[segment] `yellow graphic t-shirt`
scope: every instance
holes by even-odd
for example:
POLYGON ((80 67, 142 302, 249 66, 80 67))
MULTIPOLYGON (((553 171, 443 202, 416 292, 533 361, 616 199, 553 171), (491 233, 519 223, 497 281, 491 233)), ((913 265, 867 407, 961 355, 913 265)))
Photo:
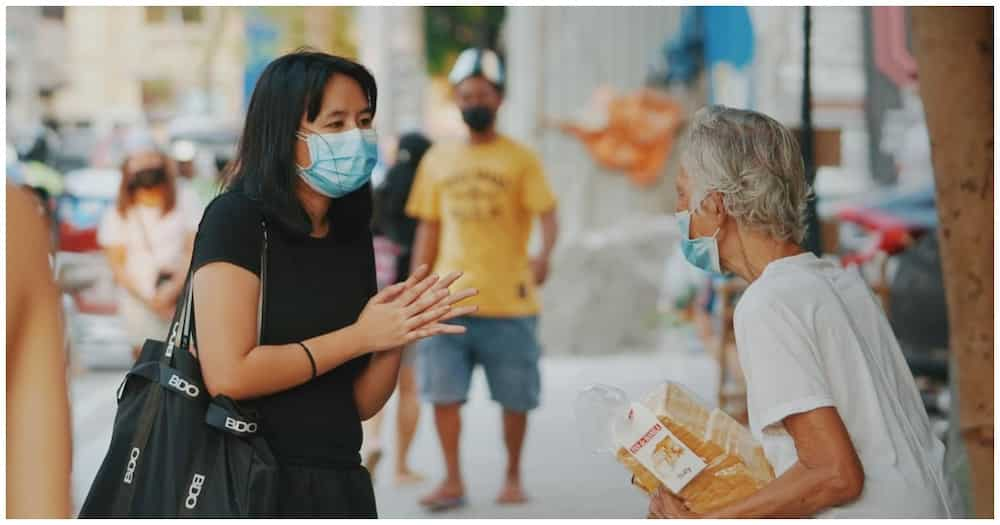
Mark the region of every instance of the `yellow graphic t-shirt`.
POLYGON ((533 152, 510 139, 501 136, 487 144, 471 145, 463 143, 436 144, 426 153, 419 166, 406 209, 407 214, 417 219, 440 222, 440 235, 434 271, 442 275, 452 271, 466 272, 453 288, 473 287, 479 290, 479 295, 471 301, 480 306, 477 315, 485 317, 510 317, 536 315, 539 308, 527 247, 535 215, 552 209, 557 202, 545 178, 540 161, 533 152))

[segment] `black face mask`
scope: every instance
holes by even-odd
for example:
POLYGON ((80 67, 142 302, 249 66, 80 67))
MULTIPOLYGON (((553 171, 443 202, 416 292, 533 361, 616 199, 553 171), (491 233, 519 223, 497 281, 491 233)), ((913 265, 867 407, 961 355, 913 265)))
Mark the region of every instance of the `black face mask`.
POLYGON ((489 108, 485 106, 475 106, 462 110, 462 116, 464 121, 473 132, 482 132, 488 129, 493 123, 496 114, 489 108))
POLYGON ((158 169, 154 168, 141 171, 135 174, 134 178, 130 182, 130 186, 132 189, 143 188, 149 188, 157 186, 164 183, 166 180, 166 174, 164 169, 160 168, 158 169))

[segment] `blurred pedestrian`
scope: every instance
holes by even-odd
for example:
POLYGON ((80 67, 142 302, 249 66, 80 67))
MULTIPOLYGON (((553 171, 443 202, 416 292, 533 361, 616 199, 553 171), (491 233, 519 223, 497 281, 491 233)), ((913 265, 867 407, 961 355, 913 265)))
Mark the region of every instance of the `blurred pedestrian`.
POLYGON ((530 149, 497 132, 494 119, 503 99, 504 76, 498 56, 489 49, 468 49, 460 55, 449 77, 470 136, 465 142, 433 145, 420 164, 406 211, 419 221, 413 253, 413 265, 434 264, 435 271, 444 272, 459 268, 467 270, 460 284, 480 289, 479 315, 458 321, 468 329, 462 337, 429 339, 420 344, 418 362, 420 386, 424 398, 434 404, 435 422, 448 471, 442 484, 420 502, 437 511, 465 504, 465 492, 459 461, 460 407, 466 400, 474 365, 483 365, 492 396, 503 408, 503 433, 507 451, 506 478, 496 502, 504 504, 525 502, 521 479, 521 452, 527 424, 527 413, 540 404, 539 345, 536 334, 539 306, 536 288, 546 280, 550 255, 557 236, 556 200, 545 178, 540 160, 530 149), (528 243, 535 215, 541 217, 542 253, 529 260, 528 243))
POLYGON ((227 189, 208 206, 199 228, 192 268, 198 355, 207 390, 213 395, 225 395, 262 414, 261 435, 267 440, 279 463, 278 514, 284 516, 333 517, 377 517, 370 475, 361 464, 362 422, 380 411, 395 388, 403 346, 430 335, 463 333, 464 328, 443 321, 475 311, 475 307, 452 305, 475 294, 472 289, 450 294, 448 288, 459 276, 458 272, 439 279, 425 267, 414 272, 407 281, 377 292, 371 230, 372 202, 370 179, 377 153, 374 126, 377 93, 375 80, 364 66, 347 59, 319 52, 298 51, 273 60, 259 77, 248 107, 245 125, 227 189), (263 293, 263 311, 257 307, 263 293))
MULTIPOLYGON (((393 267, 395 274, 392 280, 403 281, 409 277, 413 243, 418 222, 405 214, 405 208, 419 163, 432 143, 422 134, 413 132, 401 135, 396 152, 396 161, 387 173, 384 185, 376 193, 376 223, 381 233, 385 235, 397 251, 393 267)), ((396 431, 395 481, 398 486, 422 481, 424 477, 408 468, 407 456, 419 423, 420 407, 415 374, 416 348, 410 344, 404 351, 399 373, 396 431)), ((373 473, 382 455, 381 432, 384 411, 380 411, 366 426, 365 436, 367 448, 365 465, 373 473)))
POLYGON ((136 358, 146 338, 165 336, 184 284, 200 213, 188 198, 181 198, 170 170, 168 157, 156 148, 152 140, 143 134, 137 134, 130 139, 126 157, 121 167, 122 177, 116 204, 107 211, 98 228, 98 241, 106 253, 116 282, 120 286, 119 309, 126 326, 130 344, 136 358))
POLYGON ((176 181, 179 193, 192 200, 197 206, 199 211, 203 211, 208 204, 219 192, 221 184, 219 178, 214 174, 205 172, 199 164, 199 155, 202 154, 195 143, 187 140, 176 140, 171 147, 171 155, 176 167, 176 181))
POLYGON ((34 197, 25 190, 7 184, 6 189, 7 217, 6 350, 6 518, 70 518, 72 510, 70 491, 72 450, 70 417, 67 390, 67 361, 59 290, 54 282, 47 249, 48 232, 34 197))

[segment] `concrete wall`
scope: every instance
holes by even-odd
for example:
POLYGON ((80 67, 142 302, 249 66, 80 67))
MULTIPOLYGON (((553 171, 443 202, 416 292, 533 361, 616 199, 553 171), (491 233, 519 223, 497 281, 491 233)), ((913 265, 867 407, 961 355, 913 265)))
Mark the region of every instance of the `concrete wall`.
POLYGON ((654 314, 663 263, 677 241, 669 224, 664 224, 663 216, 674 208, 673 163, 669 163, 660 182, 652 188, 636 188, 624 175, 597 167, 580 142, 544 124, 546 120, 571 117, 587 105, 595 88, 609 85, 624 93, 642 87, 648 68, 678 24, 680 11, 677 7, 600 8, 596 7, 509 7, 503 35, 507 53, 508 95, 500 116, 501 129, 531 146, 541 155, 551 183, 559 199, 560 239, 553 261, 552 274, 544 289, 541 337, 546 353, 615 353, 627 348, 649 348, 655 341, 655 333, 650 324, 650 314, 654 314))
MULTIPOLYGON (((594 88, 607 84, 625 92, 641 86, 650 62, 657 58, 663 43, 677 31, 680 13, 679 7, 510 7, 504 30, 509 78, 508 97, 500 118, 502 129, 533 146, 543 156, 550 179, 560 197, 564 233, 573 236, 589 230, 607 228, 630 214, 673 210, 672 168, 669 164, 660 185, 645 190, 634 187, 620 174, 596 167, 579 142, 543 124, 545 118, 568 117, 585 106, 594 88)), ((842 128, 843 168, 826 170, 828 177, 870 179, 864 112, 865 82, 862 10, 854 7, 818 7, 813 9, 813 64, 814 120, 817 125, 842 128)), ((750 7, 757 42, 753 72, 757 95, 755 107, 787 124, 796 126, 800 119, 803 8, 796 7, 750 7)), ((703 94, 696 91, 683 95, 675 93, 687 107, 696 108, 703 100, 703 94)))
MULTIPOLYGON (((549 282, 543 291, 546 302, 542 318, 542 336, 548 352, 599 353, 655 342, 651 324, 665 260, 675 249, 675 232, 660 219, 674 210, 676 160, 669 161, 658 186, 638 189, 621 174, 597 167, 579 142, 544 124, 547 119, 571 116, 586 105, 594 89, 605 84, 626 92, 641 87, 651 62, 657 59, 664 42, 676 33, 680 17, 679 7, 510 7, 502 36, 507 50, 508 96, 499 120, 503 130, 534 148, 542 157, 550 180, 560 200, 561 235, 549 282)), ((861 9, 850 7, 818 7, 813 9, 813 86, 816 124, 842 129, 842 167, 821 169, 820 182, 837 191, 839 183, 860 187, 870 180, 863 102, 865 94, 861 9)), ((799 7, 751 7, 757 46, 753 74, 757 93, 756 108, 789 125, 798 125, 801 107, 803 9, 799 7)), ((685 107, 693 110, 704 102, 703 84, 690 91, 672 91, 685 107)))
POLYGON ((580 143, 557 130, 543 126, 543 119, 569 117, 585 106, 595 88, 608 84, 624 92, 642 86, 647 68, 664 42, 677 28, 680 12, 678 7, 641 7, 619 8, 589 7, 518 7, 509 7, 503 37, 507 48, 508 96, 499 121, 504 130, 535 148, 542 155, 551 182, 560 200, 560 217, 565 239, 590 230, 605 228, 634 213, 655 213, 673 207, 671 182, 665 179, 655 188, 639 189, 631 185, 623 175, 597 167, 580 143))
POLYGON ((355 8, 360 60, 376 77, 379 89, 379 100, 376 118, 376 127, 386 140, 399 133, 420 128, 424 120, 425 92, 427 82, 423 25, 423 9, 418 6, 394 7, 366 7, 355 8))

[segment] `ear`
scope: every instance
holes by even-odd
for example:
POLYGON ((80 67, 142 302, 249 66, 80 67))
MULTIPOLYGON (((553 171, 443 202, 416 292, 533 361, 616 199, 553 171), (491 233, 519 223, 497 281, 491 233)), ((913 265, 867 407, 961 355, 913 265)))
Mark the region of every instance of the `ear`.
POLYGON ((725 220, 727 215, 721 193, 713 191, 709 193, 704 202, 704 207, 705 215, 710 218, 714 227, 721 228, 725 220))

